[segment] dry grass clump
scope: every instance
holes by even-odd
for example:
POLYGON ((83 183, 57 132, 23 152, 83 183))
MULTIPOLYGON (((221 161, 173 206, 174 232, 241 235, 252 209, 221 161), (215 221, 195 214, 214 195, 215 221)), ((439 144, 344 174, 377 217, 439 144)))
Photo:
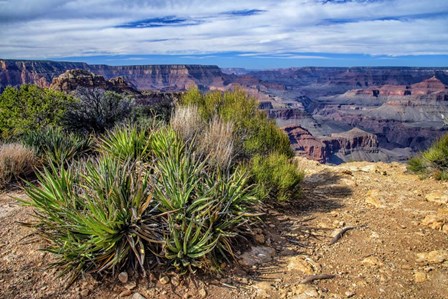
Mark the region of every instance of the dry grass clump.
POLYGON ((34 151, 30 148, 18 143, 12 143, 0 145, 0 189, 4 188, 14 180, 25 177, 33 173, 35 167, 38 163, 38 159, 34 151))
POLYGON ((234 130, 234 124, 231 122, 224 122, 220 117, 215 116, 209 123, 203 134, 199 135, 198 146, 199 152, 209 157, 209 162, 210 164, 224 168, 230 166, 232 159, 234 147, 234 138, 233 134, 234 130))
POLYGON ((173 129, 185 140, 191 140, 197 132, 200 132, 204 127, 204 123, 200 115, 198 107, 193 105, 183 106, 177 107, 173 114, 170 122, 173 129))

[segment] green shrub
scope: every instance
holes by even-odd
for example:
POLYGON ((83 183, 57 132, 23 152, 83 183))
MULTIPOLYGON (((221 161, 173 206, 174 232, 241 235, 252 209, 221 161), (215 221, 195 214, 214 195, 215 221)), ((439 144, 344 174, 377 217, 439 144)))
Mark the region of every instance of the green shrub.
POLYGON ((261 198, 269 198, 281 201, 297 198, 300 194, 300 184, 305 174, 300 170, 296 164, 290 162, 286 155, 275 153, 271 153, 267 158, 258 155, 253 158, 251 162, 250 167, 258 195, 261 198))
POLYGON ((205 122, 210 122, 214 117, 218 117, 224 121, 234 123, 234 139, 235 152, 239 160, 248 160, 257 154, 265 156, 273 152, 277 152, 292 158, 293 155, 288 136, 281 130, 262 112, 258 110, 258 104, 256 100, 240 89, 224 92, 211 92, 206 94, 202 94, 196 89, 192 89, 186 93, 179 103, 182 106, 197 106, 201 116, 205 122))
POLYGON ((35 168, 39 165, 39 160, 34 151, 30 148, 18 143, 13 143, 9 144, 4 144, 0 145, 0 189, 4 188, 13 181, 25 178, 33 173, 35 168))
POLYGON ((110 131, 104 136, 100 138, 98 148, 101 153, 123 160, 134 160, 147 161, 151 155, 150 146, 150 137, 149 130, 145 129, 142 129, 135 125, 131 125, 129 126, 124 126, 113 129, 115 130, 110 131))
POLYGON ((39 157, 40 157, 48 164, 63 165, 67 165, 75 159, 78 159, 84 156, 91 151, 93 145, 93 141, 91 137, 83 137, 75 134, 65 132, 57 128, 49 128, 45 129, 39 130, 33 132, 29 132, 21 137, 21 142, 32 148, 34 148, 39 157))
POLYGON ((417 156, 409 159, 407 168, 411 171, 420 174, 424 176, 432 176, 437 179, 442 180, 448 180, 448 134, 442 137, 435 142, 433 144, 428 150, 417 156))
POLYGON ((4 138, 11 138, 37 130, 50 126, 58 126, 68 106, 75 101, 73 98, 63 93, 49 89, 40 88, 35 85, 30 85, 24 84, 18 89, 10 86, 6 88, 0 96, 0 135, 4 138))
POLYGON ((154 200, 160 204, 159 209, 167 215, 167 225, 168 229, 164 245, 165 258, 173 264, 177 269, 193 271, 198 268, 206 270, 217 267, 222 259, 232 259, 236 239, 248 233, 248 228, 256 218, 249 213, 256 199, 252 194, 247 175, 239 170, 232 173, 225 173, 209 168, 206 160, 200 159, 191 151, 191 147, 184 144, 181 138, 174 139, 169 135, 159 135, 156 158, 153 167, 154 176, 153 180, 154 200))
POLYGON ((51 167, 39 173, 39 187, 30 183, 26 189, 29 200, 24 202, 36 210, 35 223, 31 224, 48 244, 45 250, 54 254, 57 260, 51 265, 57 268, 62 276, 68 277, 72 281, 83 273, 107 273, 120 271, 127 268, 139 268, 145 272, 147 260, 153 258, 163 240, 163 226, 156 212, 147 179, 133 163, 118 161, 110 157, 105 157, 98 160, 90 160, 84 165, 76 164, 67 169, 51 167))
POLYGON ((76 95, 78 99, 77 101, 71 104, 64 116, 63 124, 66 129, 83 133, 103 133, 107 130, 111 129, 117 124, 124 121, 131 116, 134 101, 127 96, 110 91, 105 91, 98 89, 79 89, 76 95))

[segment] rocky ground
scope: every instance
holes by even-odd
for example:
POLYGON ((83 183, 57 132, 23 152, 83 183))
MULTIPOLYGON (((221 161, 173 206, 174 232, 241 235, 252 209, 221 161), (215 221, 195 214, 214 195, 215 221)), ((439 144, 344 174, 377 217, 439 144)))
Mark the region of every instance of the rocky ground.
POLYGON ((136 279, 130 274, 98 282, 91 277, 87 277, 66 290, 62 282, 56 278, 52 270, 45 269, 52 258, 39 250, 40 244, 23 238, 31 232, 18 223, 28 219, 33 210, 19 206, 12 197, 24 197, 21 192, 11 192, 0 196, 0 219, 2 226, 0 233, 0 298, 220 298, 448 298, 448 184, 427 179, 423 181, 416 176, 405 172, 405 166, 400 164, 368 163, 349 163, 338 166, 328 166, 305 160, 300 160, 303 168, 307 170, 303 199, 293 204, 289 203, 268 211, 265 226, 257 232, 256 239, 259 244, 248 251, 240 254, 241 266, 230 268, 216 278, 180 279, 171 273, 136 279))

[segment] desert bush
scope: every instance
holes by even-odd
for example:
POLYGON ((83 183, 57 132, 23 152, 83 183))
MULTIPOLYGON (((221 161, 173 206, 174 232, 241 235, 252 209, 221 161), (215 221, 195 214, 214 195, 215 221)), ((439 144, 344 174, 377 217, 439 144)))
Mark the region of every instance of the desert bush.
POLYGON ((107 130, 111 129, 117 124, 129 118, 131 114, 133 106, 133 100, 124 95, 119 94, 111 91, 106 91, 98 89, 79 89, 76 94, 78 100, 71 104, 64 116, 63 123, 64 127, 69 130, 76 131, 84 133, 88 132, 103 133, 107 130))
POLYGON ((20 138, 21 142, 34 149, 38 155, 46 164, 67 165, 75 159, 81 158, 91 151, 93 146, 93 141, 91 137, 80 136, 73 133, 68 133, 56 128, 47 128, 45 129, 39 130, 25 134, 20 138))
POLYGON ((297 198, 300 194, 300 182, 303 180, 304 174, 294 162, 293 164, 285 154, 273 153, 266 157, 258 155, 253 158, 250 164, 250 168, 258 196, 261 199, 267 198, 282 201, 297 198))
POLYGON ((0 135, 4 138, 12 138, 20 135, 44 128, 50 125, 54 126, 58 126, 68 106, 75 101, 73 98, 61 92, 39 87, 35 85, 30 85, 24 84, 19 88, 7 87, 0 96, 0 135))
POLYGON ((192 89, 186 93, 179 103, 182 106, 197 106, 203 121, 208 122, 217 116, 224 121, 234 123, 234 148, 237 160, 248 160, 257 154, 265 156, 273 152, 277 152, 292 157, 293 153, 290 147, 289 139, 285 133, 277 127, 273 121, 268 119, 264 113, 258 110, 258 104, 256 100, 240 89, 224 92, 211 92, 206 94, 202 94, 196 89, 192 89))
POLYGON ((150 130, 145 126, 142 128, 136 125, 130 125, 126 126, 121 126, 109 132, 99 140, 98 148, 99 152, 122 160, 147 161, 151 155, 150 146, 150 130))
POLYGON ((448 134, 441 137, 441 138, 434 142, 432 146, 426 151, 417 156, 414 157, 409 160, 407 168, 411 171, 420 174, 424 176, 432 176, 437 179, 442 180, 448 180, 448 134))
POLYGON ((231 173, 224 173, 218 170, 209 168, 206 159, 198 158, 192 150, 191 145, 186 145, 181 138, 174 139, 171 129, 170 134, 159 134, 157 138, 158 142, 153 169, 154 175, 153 180, 154 200, 160 204, 159 209, 168 216, 166 218, 168 230, 165 236, 164 255, 167 260, 178 269, 185 271, 194 271, 199 268, 206 270, 216 267, 221 259, 232 259, 235 240, 247 234, 251 223, 255 220, 255 216, 249 213, 253 207, 256 198, 252 194, 247 175, 239 170, 231 173))
POLYGON ((25 178, 34 172, 35 167, 38 167, 39 161, 34 151, 30 148, 21 144, 17 143, 11 143, 9 144, 4 144, 0 145, 0 189, 4 188, 13 181, 21 178, 25 178))
POLYGON ((82 273, 114 273, 128 268, 145 270, 149 259, 153 258, 163 240, 163 224, 156 211, 147 177, 140 172, 134 163, 118 161, 110 157, 104 157, 98 160, 89 160, 85 165, 75 164, 67 169, 51 167, 43 170, 39 175, 39 185, 29 184, 26 190, 29 200, 23 202, 36 210, 35 221, 31 224, 47 243, 45 250, 54 254, 56 260, 51 266, 56 267, 62 276, 72 281, 82 273))

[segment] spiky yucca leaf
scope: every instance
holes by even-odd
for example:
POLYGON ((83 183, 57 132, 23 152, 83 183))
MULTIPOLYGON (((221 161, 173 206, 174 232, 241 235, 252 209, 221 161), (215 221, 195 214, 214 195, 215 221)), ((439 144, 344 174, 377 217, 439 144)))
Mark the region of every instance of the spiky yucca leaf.
POLYGON ((101 137, 98 147, 99 151, 104 154, 107 154, 122 160, 129 160, 127 159, 145 161, 149 160, 151 152, 150 149, 150 134, 147 128, 143 129, 135 125, 131 126, 124 126, 116 128, 112 131, 108 132, 105 136, 101 137))
POLYGON ((29 185, 26 191, 30 199, 26 204, 36 209, 35 221, 33 225, 48 243, 46 250, 56 255, 56 262, 52 265, 59 269, 61 274, 74 278, 85 272, 100 273, 119 270, 125 267, 138 267, 144 271, 146 259, 159 251, 157 247, 163 243, 162 225, 160 223, 146 178, 142 178, 133 162, 122 163, 107 156, 99 160, 88 161, 85 166, 74 165, 68 169, 51 167, 39 173, 39 186, 29 185))
POLYGON ((29 132, 21 137, 21 142, 35 149, 37 153, 47 164, 62 165, 66 166, 74 160, 79 158, 91 151, 93 144, 93 139, 89 136, 81 136, 71 133, 64 132, 60 129, 54 128, 49 128, 39 131, 29 132))

